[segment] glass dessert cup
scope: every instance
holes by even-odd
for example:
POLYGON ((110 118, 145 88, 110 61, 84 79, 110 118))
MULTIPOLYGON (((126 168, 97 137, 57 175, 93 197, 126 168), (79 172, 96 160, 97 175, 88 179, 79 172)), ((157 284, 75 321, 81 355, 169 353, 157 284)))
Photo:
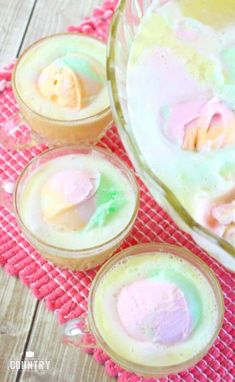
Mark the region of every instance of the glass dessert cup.
MULTIPOLYGON (((111 127, 113 120, 110 106, 106 107, 91 115, 77 119, 65 120, 50 118, 33 110, 22 97, 16 83, 17 71, 24 57, 30 53, 37 46, 51 39, 62 36, 74 36, 74 33, 63 33, 56 34, 40 39, 26 49, 18 59, 13 71, 12 80, 12 85, 14 94, 19 106, 19 112, 11 117, 2 128, 0 134, 0 141, 2 145, 10 149, 16 149, 33 146, 39 143, 45 143, 49 145, 76 144, 81 143, 90 144, 96 143, 104 134, 109 127, 111 127)), ((103 43, 97 39, 79 34, 75 34, 77 35, 105 47, 103 43)))
POLYGON ((83 146, 70 145, 70 146, 59 147, 50 149, 42 153, 28 163, 16 181, 15 185, 10 182, 2 182, 0 185, 0 205, 13 211, 20 229, 31 245, 41 253, 43 257, 52 262, 56 265, 63 268, 78 270, 83 270, 92 268, 102 263, 111 256, 130 231, 134 223, 138 211, 139 201, 139 189, 134 175, 130 169, 118 158, 113 154, 103 149, 87 145, 83 146), (134 208, 131 212, 131 217, 126 225, 115 235, 94 246, 87 246, 87 248, 71 249, 50 244, 40 238, 40 235, 36 235, 24 221, 22 217, 22 196, 28 181, 32 175, 38 168, 52 160, 68 155, 75 154, 89 155, 92 152, 98 153, 104 160, 108 161, 120 171, 130 186, 134 197, 134 208))
POLYGON ((75 346, 79 348, 93 348, 100 347, 106 353, 118 364, 125 369, 144 377, 163 377, 180 372, 193 366, 206 354, 218 335, 223 321, 224 307, 223 297, 220 285, 214 274, 211 270, 201 259, 194 255, 186 249, 166 244, 151 243, 149 244, 142 244, 131 247, 122 251, 117 255, 112 258, 106 263, 102 267, 96 276, 92 284, 89 296, 88 305, 88 313, 77 319, 71 320, 64 325, 63 330, 64 342, 75 346), (124 260, 130 256, 140 256, 147 253, 151 254, 158 252, 165 254, 170 253, 172 256, 186 260, 200 271, 206 279, 213 290, 216 301, 218 312, 218 319, 215 326, 213 337, 209 343, 197 354, 182 363, 175 365, 160 367, 150 367, 137 364, 125 359, 119 354, 115 353, 104 340, 102 334, 99 330, 96 323, 96 318, 94 314, 94 303, 97 291, 103 278, 120 260, 124 260))
MULTIPOLYGON (((191 235, 198 245, 200 246, 227 268, 233 271, 235 270, 235 249, 233 245, 210 231, 195 221, 179 201, 168 185, 162 182, 154 172, 150 168, 144 158, 131 128, 127 97, 127 70, 131 47, 141 21, 148 7, 152 4, 152 0, 120 0, 118 7, 113 19, 110 31, 108 46, 107 61, 107 76, 109 84, 111 103, 116 123, 123 143, 132 162, 143 180, 160 206, 169 214, 178 225, 182 229, 191 235)), ((161 165, 164 166, 164 161, 161 165)))

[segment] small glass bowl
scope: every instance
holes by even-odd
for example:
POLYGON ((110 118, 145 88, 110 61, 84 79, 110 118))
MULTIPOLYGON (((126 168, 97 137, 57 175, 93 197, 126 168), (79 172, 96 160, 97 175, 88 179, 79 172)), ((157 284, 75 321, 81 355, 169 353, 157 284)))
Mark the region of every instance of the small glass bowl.
POLYGON ((51 149, 41 154, 32 160, 25 168, 19 177, 14 188, 13 197, 14 213, 20 227, 25 236, 32 245, 35 248, 47 259, 59 266, 65 268, 82 270, 92 268, 102 263, 111 256, 115 250, 129 233, 135 221, 139 205, 139 190, 137 182, 133 173, 117 156, 106 150, 92 146, 66 146, 51 149), (67 155, 78 154, 88 155, 95 151, 104 159, 120 170, 127 180, 132 188, 135 199, 135 204, 132 215, 127 225, 123 227, 121 231, 116 236, 112 237, 107 241, 94 247, 79 249, 66 249, 54 246, 47 243, 42 240, 29 230, 31 229, 25 225, 21 215, 21 198, 25 185, 32 173, 42 165, 53 159, 67 155))
POLYGON ((22 65, 23 59, 36 47, 50 40, 70 37, 77 38, 87 41, 92 46, 99 46, 103 54, 104 66, 106 55, 106 45, 98 39, 78 33, 58 33, 53 35, 42 38, 31 45, 21 54, 14 68, 12 79, 12 86, 14 94, 19 106, 19 112, 12 116, 3 126, 0 133, 0 141, 2 145, 9 149, 20 149, 26 147, 34 146, 43 142, 50 146, 55 145, 78 144, 95 144, 104 134, 108 128, 112 126, 113 120, 110 104, 92 115, 72 120, 61 120, 48 117, 33 110, 22 97, 17 87, 18 66, 22 65), (25 124, 29 128, 25 129, 25 124))
POLYGON ((204 357, 216 339, 221 328, 224 315, 224 303, 222 291, 219 283, 215 275, 209 267, 199 258, 186 249, 172 245, 166 244, 150 243, 148 244, 142 244, 131 247, 122 251, 117 255, 110 259, 100 270, 96 276, 92 284, 89 296, 88 311, 87 315, 81 317, 70 321, 65 324, 63 328, 64 342, 75 346, 79 348, 92 348, 101 347, 103 351, 109 355, 118 365, 125 369, 143 377, 165 377, 170 374, 174 374, 187 369, 195 365, 198 361, 204 357), (122 260, 131 256, 141 256, 145 254, 154 254, 159 252, 169 254, 187 260, 202 273, 210 285, 214 293, 218 310, 218 318, 212 338, 202 350, 190 359, 182 363, 174 365, 161 367, 148 367, 137 364, 125 359, 107 344, 97 326, 94 311, 94 304, 97 290, 105 275, 117 264, 122 260))

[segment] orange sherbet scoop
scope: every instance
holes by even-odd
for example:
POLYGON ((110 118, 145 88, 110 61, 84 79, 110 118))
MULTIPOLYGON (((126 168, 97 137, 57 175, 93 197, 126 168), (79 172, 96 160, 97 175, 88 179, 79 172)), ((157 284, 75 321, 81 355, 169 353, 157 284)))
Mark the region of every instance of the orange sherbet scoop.
POLYGON ((81 87, 78 78, 71 68, 65 65, 59 66, 55 63, 50 64, 50 65, 43 69, 39 77, 38 84, 39 89, 42 95, 47 99, 63 107, 76 108, 81 108, 81 87))

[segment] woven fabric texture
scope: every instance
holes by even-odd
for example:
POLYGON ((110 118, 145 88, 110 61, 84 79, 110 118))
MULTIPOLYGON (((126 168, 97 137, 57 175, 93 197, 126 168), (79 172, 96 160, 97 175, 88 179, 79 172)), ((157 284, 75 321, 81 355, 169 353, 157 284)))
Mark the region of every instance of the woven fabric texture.
MULTIPOLYGON (((180 374, 161 379, 170 382, 184 381, 217 382, 221 381, 232 382, 235 377, 235 369, 233 360, 234 348, 234 290, 233 275, 210 257, 195 244, 190 236, 180 230, 171 219, 157 204, 139 178, 141 193, 141 203, 137 221, 130 235, 123 243, 120 249, 139 243, 152 242, 165 242, 186 247, 201 258, 213 269, 220 281, 223 290, 225 301, 225 317, 223 327, 217 340, 209 352, 195 367, 180 374)), ((47 308, 51 311, 56 311, 60 323, 79 316, 87 309, 87 299, 91 282, 95 276, 97 269, 84 272, 78 272, 62 270, 43 259, 37 251, 26 241, 18 228, 13 214, 4 208, 0 208, 0 263, 10 275, 19 277, 22 282, 31 288, 37 299, 44 299, 47 308)), ((0 180, 14 181, 29 161, 45 149, 43 145, 20 151, 9 151, 0 146, 0 180)), ((117 0, 105 2, 102 7, 95 8, 93 16, 84 20, 79 26, 69 26, 68 31, 81 32, 95 36, 103 40, 107 38, 109 24, 117 4, 117 0)), ((0 71, 0 127, 12 115, 17 111, 17 106, 9 83, 13 64, 0 71)), ((123 370, 119 367, 100 349, 90 351, 96 361, 104 366, 109 376, 117 377, 119 382, 154 382, 159 380, 154 378, 144 379, 123 370)), ((112 127, 99 144, 110 149, 122 159, 130 164, 115 127, 112 127)))

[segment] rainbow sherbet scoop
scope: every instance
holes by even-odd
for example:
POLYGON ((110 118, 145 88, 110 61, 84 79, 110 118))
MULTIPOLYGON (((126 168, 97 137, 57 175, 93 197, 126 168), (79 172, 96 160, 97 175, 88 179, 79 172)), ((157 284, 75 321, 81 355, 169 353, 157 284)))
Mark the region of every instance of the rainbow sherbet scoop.
POLYGON ((179 143, 182 149, 194 151, 206 151, 223 148, 223 147, 235 145, 235 113, 230 110, 224 103, 220 102, 216 97, 206 103, 200 100, 196 100, 189 102, 175 105, 169 109, 168 121, 166 122, 168 131, 167 133, 170 139, 174 139, 176 143, 179 143))
POLYGON ((46 99, 60 106, 70 108, 75 108, 79 109, 83 107, 100 92, 103 85, 103 81, 102 76, 99 72, 99 68, 90 58, 85 56, 86 55, 72 53, 74 54, 67 54, 57 59, 42 70, 38 79, 38 86, 41 93, 46 99))
POLYGON ((41 206, 44 219, 46 223, 59 227, 65 230, 79 230, 87 226, 88 229, 94 226, 101 226, 107 223, 107 218, 111 219, 113 215, 125 204, 125 195, 120 192, 112 183, 110 179, 105 175, 97 171, 85 169, 83 170, 67 169, 55 173, 43 186, 41 192, 41 206))
POLYGON ((50 179, 46 182, 42 189, 41 196, 41 204, 44 218, 47 223, 56 225, 66 229, 72 229, 77 230, 83 228, 88 222, 95 211, 96 207, 94 197, 99 186, 100 180, 100 173, 93 171, 86 171, 70 169, 67 170, 63 170, 57 173, 50 179))

